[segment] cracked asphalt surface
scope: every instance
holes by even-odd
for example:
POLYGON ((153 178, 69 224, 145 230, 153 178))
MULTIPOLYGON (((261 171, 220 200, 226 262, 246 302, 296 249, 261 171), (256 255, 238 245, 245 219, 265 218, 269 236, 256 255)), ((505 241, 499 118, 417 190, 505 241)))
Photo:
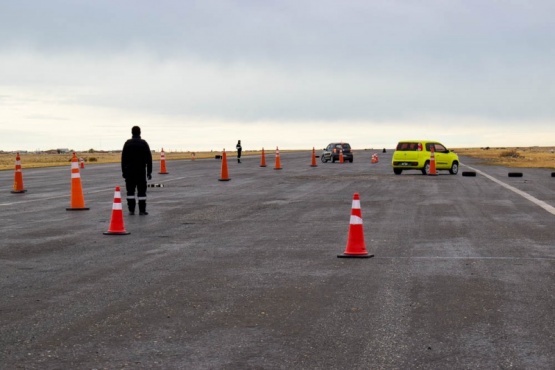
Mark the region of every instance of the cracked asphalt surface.
MULTIPOLYGON (((13 171, 0 171, 0 221, 0 369, 502 369, 555 369, 555 215, 479 173, 475 178, 441 172, 436 178, 409 171, 396 177, 390 167, 391 154, 378 152, 380 163, 370 164, 371 151, 356 151, 354 163, 310 165, 310 152, 281 153, 281 171, 273 170, 273 154, 267 155, 267 168, 260 168, 258 157, 243 157, 241 165, 228 155, 229 182, 220 182, 219 160, 167 161, 168 176, 154 173, 152 183, 165 185, 148 189, 148 216, 123 215, 128 236, 107 236, 115 185, 125 186, 117 164, 88 166, 80 171, 88 211, 69 212, 70 168, 22 169, 26 194, 11 194, 13 171), (353 193, 360 193, 367 251, 376 256, 371 259, 338 259, 346 247, 353 193)), ((480 171, 555 207, 555 180, 547 169, 524 169, 522 178, 507 178, 508 168, 481 166, 475 159, 461 158, 462 163, 480 171)))

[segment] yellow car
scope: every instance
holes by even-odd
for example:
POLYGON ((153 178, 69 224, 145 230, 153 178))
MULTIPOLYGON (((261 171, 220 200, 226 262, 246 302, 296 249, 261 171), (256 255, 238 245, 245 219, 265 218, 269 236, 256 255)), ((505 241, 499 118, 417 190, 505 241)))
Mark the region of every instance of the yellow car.
POLYGON ((434 147, 435 155, 436 170, 447 170, 454 175, 458 174, 459 164, 459 160, 458 155, 448 149, 440 143, 435 141, 421 140, 406 140, 398 143, 392 159, 392 164, 393 170, 396 175, 400 175, 403 170, 420 170, 424 175, 428 175, 430 170, 430 166, 431 148, 434 147))

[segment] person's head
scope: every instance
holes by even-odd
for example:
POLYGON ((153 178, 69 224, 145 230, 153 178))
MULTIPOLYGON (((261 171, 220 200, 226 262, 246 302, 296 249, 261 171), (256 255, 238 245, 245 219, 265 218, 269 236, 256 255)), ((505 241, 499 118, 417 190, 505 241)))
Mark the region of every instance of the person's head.
POLYGON ((141 132, 141 130, 139 126, 133 126, 131 131, 133 136, 140 136, 141 132))

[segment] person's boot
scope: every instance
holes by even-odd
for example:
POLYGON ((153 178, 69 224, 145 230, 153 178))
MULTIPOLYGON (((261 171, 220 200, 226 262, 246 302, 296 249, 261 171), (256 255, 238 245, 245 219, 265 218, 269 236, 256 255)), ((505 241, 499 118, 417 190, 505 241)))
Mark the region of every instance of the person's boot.
POLYGON ((139 215, 148 215, 148 212, 146 212, 146 200, 139 200, 139 215))
POLYGON ((127 199, 127 203, 129 212, 130 215, 134 215, 135 213, 136 200, 134 199, 127 199))

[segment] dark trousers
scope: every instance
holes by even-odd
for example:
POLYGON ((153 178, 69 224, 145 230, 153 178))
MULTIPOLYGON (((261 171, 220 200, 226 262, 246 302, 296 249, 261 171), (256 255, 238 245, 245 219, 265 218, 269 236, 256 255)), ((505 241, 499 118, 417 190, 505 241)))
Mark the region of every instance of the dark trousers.
POLYGON ((147 186, 146 177, 141 176, 140 178, 134 177, 129 177, 125 179, 126 184, 127 196, 126 198, 129 211, 134 213, 135 209, 136 200, 135 195, 135 191, 137 191, 137 198, 139 205, 139 212, 146 212, 146 196, 147 186))

